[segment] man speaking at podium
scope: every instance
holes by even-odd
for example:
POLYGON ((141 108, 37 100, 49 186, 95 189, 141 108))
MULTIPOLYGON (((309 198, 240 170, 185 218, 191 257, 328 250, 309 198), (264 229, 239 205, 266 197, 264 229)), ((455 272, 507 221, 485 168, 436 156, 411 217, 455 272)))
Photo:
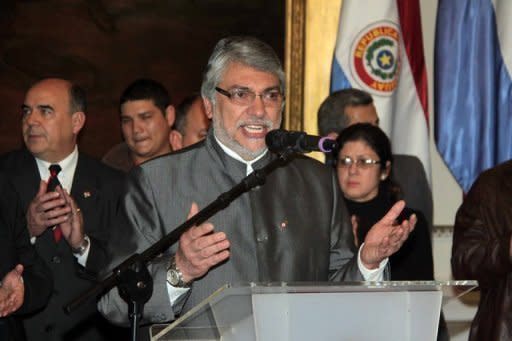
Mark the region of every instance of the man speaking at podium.
MULTIPOLYGON (((153 278, 153 295, 144 308, 144 321, 154 323, 169 321, 193 307, 226 283, 282 281, 288 282, 307 281, 381 280, 389 256, 398 250, 414 226, 417 219, 413 216, 398 226, 394 223, 405 204, 398 202, 384 218, 372 228, 359 250, 353 246, 352 230, 335 177, 331 169, 310 158, 299 156, 269 174, 264 184, 242 195, 208 221, 185 232, 169 252, 150 264, 149 270, 153 278)), ((265 134, 280 126, 284 104, 285 82, 284 73, 275 52, 265 43, 250 37, 229 37, 218 42, 208 62, 201 89, 207 113, 213 123, 206 140, 184 150, 146 162, 131 173, 124 202, 128 223, 120 228, 114 251, 116 265, 133 253, 143 251, 215 199, 220 194, 230 189, 255 169, 261 168, 276 156, 269 152, 265 144, 265 134)), ((112 323, 127 324, 127 306, 114 288, 100 300, 99 309, 112 323)))

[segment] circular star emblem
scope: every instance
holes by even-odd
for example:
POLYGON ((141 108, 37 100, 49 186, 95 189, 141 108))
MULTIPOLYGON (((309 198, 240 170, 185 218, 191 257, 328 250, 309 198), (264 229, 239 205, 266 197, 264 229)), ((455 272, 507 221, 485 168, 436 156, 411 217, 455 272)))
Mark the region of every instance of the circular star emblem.
POLYGON ((395 23, 387 21, 381 21, 372 24, 364 28, 356 37, 352 45, 351 52, 351 71, 354 78, 363 89, 375 95, 384 96, 390 96, 397 85, 400 68, 400 33, 398 27, 395 23))

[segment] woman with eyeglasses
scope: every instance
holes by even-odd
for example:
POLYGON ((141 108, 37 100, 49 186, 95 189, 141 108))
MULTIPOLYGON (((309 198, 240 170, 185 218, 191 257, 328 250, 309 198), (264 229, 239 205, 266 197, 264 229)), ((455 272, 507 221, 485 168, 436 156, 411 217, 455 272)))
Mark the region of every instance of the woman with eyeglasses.
MULTIPOLYGON (((335 166, 339 184, 344 196, 347 207, 352 220, 355 245, 359 246, 364 240, 371 226, 382 218, 394 203, 400 199, 400 190, 397 184, 393 182, 390 175, 392 162, 393 162, 390 142, 385 133, 379 128, 370 124, 364 123, 350 126, 343 130, 337 138, 338 148, 335 152, 336 158, 335 166)), ((433 262, 431 242, 427 221, 422 213, 406 207, 401 214, 399 222, 415 213, 418 219, 415 228, 400 249, 390 257, 391 280, 433 280, 433 262)))
MULTIPOLYGON (((391 167, 393 160, 390 142, 387 136, 379 127, 366 123, 359 123, 348 127, 341 132, 337 139, 338 148, 333 152, 337 176, 352 222, 355 243, 358 247, 364 240, 369 230, 374 223, 381 219, 393 204, 401 198, 401 192, 399 187, 391 178, 391 167)), ((391 280, 434 280, 434 275, 431 239, 427 221, 422 212, 405 207, 399 218, 400 222, 411 215, 416 213, 417 221, 414 229, 400 249, 389 258, 391 274, 391 280)), ((437 341, 449 341, 449 333, 443 316, 441 313, 437 341)))

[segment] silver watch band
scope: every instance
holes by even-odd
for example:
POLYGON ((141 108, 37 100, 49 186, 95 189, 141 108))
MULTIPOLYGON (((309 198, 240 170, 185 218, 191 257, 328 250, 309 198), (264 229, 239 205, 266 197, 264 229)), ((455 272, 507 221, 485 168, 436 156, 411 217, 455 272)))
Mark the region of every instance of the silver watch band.
POLYGON ((86 235, 84 235, 84 239, 81 245, 77 248, 72 248, 72 253, 77 255, 82 256, 87 250, 90 244, 90 238, 86 235))
POLYGON ((185 282, 181 270, 177 267, 176 262, 175 255, 173 255, 170 260, 169 265, 167 272, 167 280, 172 286, 180 288, 186 288, 190 287, 190 283, 185 282))

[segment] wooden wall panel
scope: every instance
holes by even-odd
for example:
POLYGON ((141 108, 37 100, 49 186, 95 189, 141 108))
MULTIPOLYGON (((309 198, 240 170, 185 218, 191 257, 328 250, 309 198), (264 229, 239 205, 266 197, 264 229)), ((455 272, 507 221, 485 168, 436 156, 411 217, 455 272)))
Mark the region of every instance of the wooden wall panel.
POLYGON ((0 2, 0 98, 2 102, 2 122, 0 126, 0 154, 21 146, 20 109, 26 89, 35 81, 43 77, 56 76, 70 79, 84 86, 88 94, 89 104, 86 127, 80 139, 80 149, 99 158, 112 146, 121 140, 117 107, 120 93, 133 80, 140 77, 150 77, 162 82, 171 93, 175 105, 188 94, 199 89, 203 70, 212 48, 219 39, 227 35, 244 34, 257 36, 272 45, 282 58, 284 53, 285 1, 255 0, 248 2, 233 0, 154 0, 140 1, 134 0, 118 1, 96 0, 30 0, 20 1, 6 0, 0 2))

